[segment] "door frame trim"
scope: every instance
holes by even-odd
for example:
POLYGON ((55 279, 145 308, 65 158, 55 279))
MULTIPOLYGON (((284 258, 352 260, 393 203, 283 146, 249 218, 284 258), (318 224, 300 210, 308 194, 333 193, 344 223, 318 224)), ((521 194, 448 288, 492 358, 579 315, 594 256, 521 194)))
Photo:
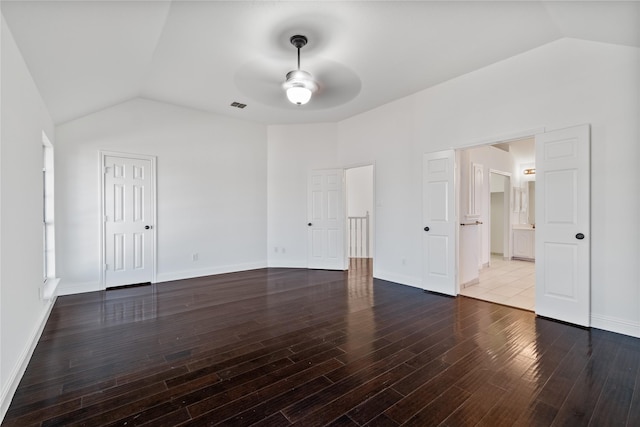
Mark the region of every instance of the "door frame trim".
POLYGON ((452 147, 456 151, 462 151, 467 149, 474 148, 502 143, 506 143, 515 141, 530 137, 533 137, 537 134, 547 132, 546 127, 542 126, 515 132, 505 133, 505 134, 482 138, 474 140, 452 147))
POLYGON ((105 157, 119 157, 140 160, 148 160, 151 164, 151 188, 149 193, 152 195, 151 208, 151 214, 153 227, 151 235, 152 239, 152 266, 151 264, 152 276, 151 283, 156 283, 157 271, 157 187, 156 164, 157 156, 102 150, 98 150, 99 166, 98 170, 100 182, 99 201, 100 210, 99 227, 100 231, 99 240, 99 258, 100 262, 99 266, 100 276, 99 287, 102 291, 106 289, 104 264, 106 263, 106 254, 105 247, 106 241, 105 206, 105 176, 104 171, 105 157))

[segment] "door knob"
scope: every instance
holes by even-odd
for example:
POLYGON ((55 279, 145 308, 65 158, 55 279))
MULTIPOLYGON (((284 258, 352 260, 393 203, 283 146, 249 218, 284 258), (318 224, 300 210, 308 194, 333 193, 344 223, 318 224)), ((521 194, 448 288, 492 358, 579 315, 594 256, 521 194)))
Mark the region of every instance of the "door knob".
POLYGON ((424 231, 428 232, 430 229, 427 225, 425 228, 424 226, 424 231))
POLYGON ((581 240, 585 238, 583 237, 585 237, 583 233, 578 233, 575 235, 576 239, 581 240))
POLYGON ((308 223, 308 226, 312 226, 312 223, 308 223))
POLYGON ((147 225, 146 224, 145 229, 148 229, 146 230, 153 228, 151 226, 147 225))

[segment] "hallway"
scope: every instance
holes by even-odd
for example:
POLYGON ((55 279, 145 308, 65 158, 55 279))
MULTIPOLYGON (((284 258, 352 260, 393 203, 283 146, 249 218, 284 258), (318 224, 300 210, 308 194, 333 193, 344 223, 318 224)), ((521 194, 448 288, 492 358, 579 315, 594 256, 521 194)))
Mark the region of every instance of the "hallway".
POLYGON ((504 260, 502 256, 492 255, 491 260, 491 266, 480 270, 479 283, 461 289, 459 294, 465 296, 532 311, 535 309, 535 262, 512 260, 504 260))

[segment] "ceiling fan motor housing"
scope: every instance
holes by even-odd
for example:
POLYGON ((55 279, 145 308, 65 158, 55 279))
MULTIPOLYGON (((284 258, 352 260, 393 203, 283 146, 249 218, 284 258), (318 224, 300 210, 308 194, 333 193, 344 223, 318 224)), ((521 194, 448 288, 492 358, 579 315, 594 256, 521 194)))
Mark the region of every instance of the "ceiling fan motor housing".
POLYGON ((295 35, 290 38, 290 42, 292 45, 298 49, 302 48, 306 45, 308 40, 306 36, 302 35, 295 35))

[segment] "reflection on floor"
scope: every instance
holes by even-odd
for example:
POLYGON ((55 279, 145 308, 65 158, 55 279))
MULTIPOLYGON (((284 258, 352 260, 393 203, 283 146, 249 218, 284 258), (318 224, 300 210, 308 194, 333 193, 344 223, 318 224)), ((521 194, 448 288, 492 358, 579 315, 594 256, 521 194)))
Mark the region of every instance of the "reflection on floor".
POLYGON ((461 289, 460 294, 474 298, 533 311, 535 307, 535 263, 531 262, 514 260, 506 261, 500 256, 491 256, 491 266, 480 270, 480 283, 461 289))
POLYGON ((349 306, 351 310, 365 309, 373 306, 374 300, 372 258, 349 258, 349 265, 347 286, 349 297, 349 306))
POLYGON ((349 270, 350 276, 356 277, 360 279, 363 277, 370 279, 372 279, 373 265, 373 258, 349 258, 349 270))

